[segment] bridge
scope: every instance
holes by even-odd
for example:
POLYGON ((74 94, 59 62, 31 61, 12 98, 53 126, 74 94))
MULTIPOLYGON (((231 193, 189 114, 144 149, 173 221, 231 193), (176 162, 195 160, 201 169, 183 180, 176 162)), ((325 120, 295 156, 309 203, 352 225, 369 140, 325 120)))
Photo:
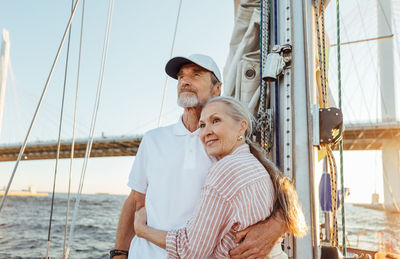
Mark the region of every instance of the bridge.
MULTIPOLYGON (((129 137, 101 138, 94 139, 90 157, 104 157, 127 156, 135 156, 142 138, 142 136, 131 136, 129 137)), ((31 160, 52 159, 56 159, 57 149, 57 141, 48 141, 44 142, 38 142, 26 145, 22 160, 31 160)), ((22 144, 12 144, 10 145, 6 145, 0 146, 0 161, 16 161, 22 144)), ((76 140, 74 148, 74 158, 81 158, 85 156, 87 144, 87 140, 76 140)), ((71 146, 72 140, 61 142, 60 153, 59 158, 71 158, 71 146)))
MULTIPOLYGON (((400 147, 400 122, 394 122, 392 123, 380 123, 379 125, 363 124, 356 124, 346 125, 343 135, 343 144, 344 150, 381 150, 384 141, 391 140, 396 141, 400 147)), ((125 137, 104 137, 95 139, 92 146, 91 157, 135 156, 140 143, 142 136, 129 136, 125 137)), ((28 144, 25 150, 22 160, 56 159, 57 145, 56 141, 47 141, 28 144)), ((16 161, 22 144, 14 144, 0 146, 0 161, 16 161)), ((79 158, 84 157, 88 140, 77 140, 75 146, 74 157, 79 158)), ((60 151, 60 158, 70 158, 71 154, 71 140, 69 141, 62 141, 60 151)))

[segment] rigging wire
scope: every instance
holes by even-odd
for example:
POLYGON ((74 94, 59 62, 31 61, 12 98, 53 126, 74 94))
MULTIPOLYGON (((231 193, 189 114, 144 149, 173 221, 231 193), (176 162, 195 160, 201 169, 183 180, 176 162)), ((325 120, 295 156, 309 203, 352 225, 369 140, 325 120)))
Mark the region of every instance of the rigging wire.
MULTIPOLYGON (((275 136, 276 140, 275 141, 276 143, 280 143, 280 115, 279 108, 280 104, 279 95, 279 79, 278 77, 274 85, 275 87, 274 91, 275 95, 275 113, 274 111, 275 117, 275 136)), ((275 39, 274 40, 274 44, 278 44, 278 5, 276 0, 274 0, 274 31, 275 31, 274 35, 275 39)), ((279 169, 280 167, 281 169, 281 159, 279 153, 280 155, 280 144, 276 145, 276 163, 279 169)))
MULTIPOLYGON (((58 137, 56 157, 55 167, 53 179, 53 183, 51 203, 50 216, 49 220, 48 235, 47 243, 46 258, 49 258, 50 247, 51 237, 51 232, 53 213, 55 193, 58 168, 59 159, 61 143, 61 133, 63 121, 65 98, 66 83, 67 79, 68 71, 69 56, 71 36, 72 26, 71 24, 68 34, 68 39, 66 57, 64 76, 63 89, 62 95, 60 115, 59 124, 58 137)), ((71 13, 73 12, 74 0, 72 0, 71 7, 71 13)))
POLYGON ((76 84, 75 99, 75 103, 74 112, 72 136, 71 153, 69 173, 68 182, 68 193, 67 204, 65 224, 64 236, 63 251, 63 258, 67 258, 66 253, 66 247, 68 228, 68 219, 70 211, 70 196, 71 190, 72 172, 74 156, 75 144, 76 119, 77 115, 78 94, 79 92, 80 71, 81 59, 82 48, 83 30, 84 21, 85 5, 85 0, 83 0, 82 7, 81 28, 80 35, 80 39, 78 59, 78 64, 76 84))
POLYGON ((95 103, 91 123, 89 138, 87 143, 83 165, 79 184, 78 191, 75 202, 73 215, 72 222, 70 230, 69 235, 65 257, 67 259, 70 251, 74 228, 76 220, 77 214, 82 192, 87 166, 90 155, 93 142, 94 135, 94 131, 96 123, 97 116, 100 100, 103 83, 105 65, 108 48, 110 31, 112 22, 112 17, 114 4, 114 0, 110 0, 109 4, 107 24, 106 29, 106 33, 103 48, 102 59, 99 76, 95 103))
POLYGON ((0 214, 3 207, 9 191, 12 181, 14 177, 20 161, 21 161, 23 153, 26 147, 30 133, 39 111, 43 100, 47 90, 57 62, 63 46, 66 38, 66 36, 69 30, 75 13, 79 2, 79 0, 77 0, 72 13, 70 17, 64 33, 55 58, 43 90, 38 104, 33 117, 26 136, 24 141, 21 147, 20 151, 18 155, 17 160, 12 173, 4 194, 1 201, 0 208, 0 214))
MULTIPOLYGON (((346 249, 346 240, 345 217, 344 199, 345 195, 344 189, 343 160, 343 139, 340 139, 339 145, 340 167, 341 194, 341 208, 342 230, 342 246, 343 254, 345 257, 347 252, 346 249)), ((342 110, 342 94, 341 96, 342 91, 341 84, 341 58, 340 25, 340 4, 339 0, 336 0, 336 7, 337 37, 337 60, 338 82, 338 97, 339 109, 342 110)))
MULTIPOLYGON (((175 42, 177 31, 179 20, 182 2, 182 0, 180 0, 179 4, 177 17, 176 20, 175 27, 174 31, 173 40, 170 52, 170 59, 172 58, 173 50, 174 50, 175 42)), ((167 88, 168 82, 168 75, 166 75, 166 77, 163 92, 163 96, 161 106, 158 123, 158 127, 162 126, 161 125, 162 114, 163 112, 166 95, 167 88)))

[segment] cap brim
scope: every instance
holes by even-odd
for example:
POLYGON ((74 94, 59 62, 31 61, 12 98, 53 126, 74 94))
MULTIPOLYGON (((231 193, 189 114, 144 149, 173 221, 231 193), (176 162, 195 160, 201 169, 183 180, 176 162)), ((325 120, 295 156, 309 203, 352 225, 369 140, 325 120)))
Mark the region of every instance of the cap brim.
POLYGON ((186 64, 190 63, 194 63, 194 62, 184 57, 175 57, 170 60, 167 63, 165 67, 165 70, 167 74, 171 77, 175 79, 177 79, 177 75, 181 67, 186 64))

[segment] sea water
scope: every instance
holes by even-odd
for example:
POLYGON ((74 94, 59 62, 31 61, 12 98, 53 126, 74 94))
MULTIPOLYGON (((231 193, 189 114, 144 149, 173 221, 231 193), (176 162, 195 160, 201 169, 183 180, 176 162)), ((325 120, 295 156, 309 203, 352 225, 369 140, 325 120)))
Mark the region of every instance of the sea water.
MULTIPOLYGON (((8 197, 5 205, 0 215, 0 258, 45 258, 46 254, 49 224, 51 197, 8 197)), ((126 196, 110 195, 82 195, 80 205, 75 224, 75 228, 71 246, 70 258, 109 258, 108 251, 113 248, 120 211, 126 196)), ((352 247, 356 247, 358 238, 358 247, 377 251, 381 235, 385 244, 390 244, 396 253, 400 253, 400 214, 388 214, 383 212, 356 207, 350 204, 345 205, 347 239, 352 247)), ((56 194, 55 199, 51 231, 50 258, 62 258, 67 198, 67 194, 56 194)), ((71 211, 73 211, 74 199, 71 201, 71 211)), ((72 220, 72 212, 69 219, 70 224, 72 220)), ((340 220, 340 213, 338 219, 340 220)))

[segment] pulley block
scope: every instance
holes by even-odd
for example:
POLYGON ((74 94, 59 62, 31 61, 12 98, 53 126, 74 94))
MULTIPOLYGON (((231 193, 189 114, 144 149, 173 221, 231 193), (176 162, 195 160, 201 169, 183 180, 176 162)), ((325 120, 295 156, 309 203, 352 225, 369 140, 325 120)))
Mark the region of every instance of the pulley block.
POLYGON ((335 143, 340 140, 342 136, 343 128, 343 115, 341 110, 337 108, 332 107, 328 108, 319 108, 319 140, 320 144, 324 144, 335 143))

